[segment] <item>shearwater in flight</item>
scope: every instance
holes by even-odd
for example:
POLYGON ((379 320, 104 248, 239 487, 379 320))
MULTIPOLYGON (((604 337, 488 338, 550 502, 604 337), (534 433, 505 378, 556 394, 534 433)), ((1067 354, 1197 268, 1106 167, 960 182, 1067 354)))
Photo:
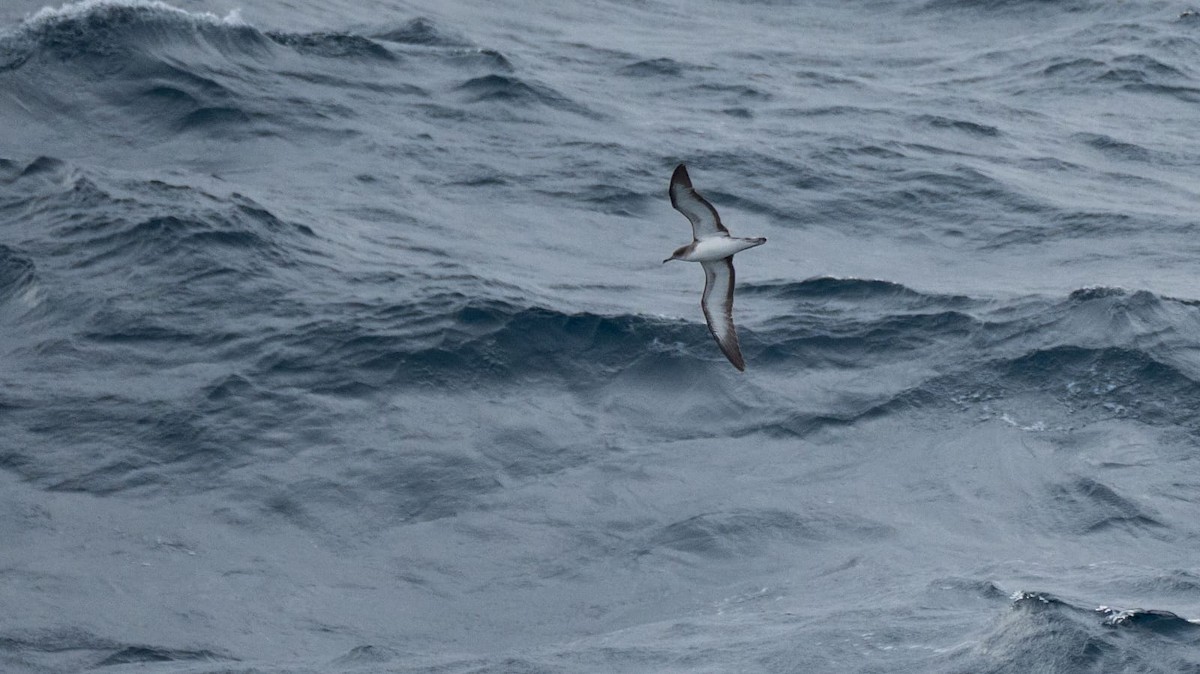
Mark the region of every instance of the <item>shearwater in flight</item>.
POLYGON ((662 263, 677 260, 700 262, 705 272, 706 282, 701 301, 701 305, 709 329, 724 354, 739 371, 744 371, 745 363, 740 350, 732 316, 735 275, 731 257, 738 252, 766 243, 766 237, 744 238, 731 237, 714 207, 694 190, 685 166, 681 164, 676 167, 671 179, 669 193, 672 205, 690 221, 693 231, 693 242, 678 249, 662 263))

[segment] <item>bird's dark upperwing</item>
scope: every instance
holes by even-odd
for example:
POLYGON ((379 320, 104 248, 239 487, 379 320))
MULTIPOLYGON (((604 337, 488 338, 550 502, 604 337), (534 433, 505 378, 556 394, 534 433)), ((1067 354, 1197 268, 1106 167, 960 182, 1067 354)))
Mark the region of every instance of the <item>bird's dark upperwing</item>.
POLYGON ((740 350, 732 316, 735 273, 731 256, 717 261, 701 263, 706 275, 706 281, 701 304, 709 329, 724 354, 739 371, 744 371, 745 363, 740 350))
POLYGON ((729 236, 728 230, 722 225, 718 213, 710 203, 694 190, 685 166, 681 164, 676 167, 672 176, 669 189, 669 195, 673 207, 685 215, 692 225, 694 239, 716 236, 729 236))

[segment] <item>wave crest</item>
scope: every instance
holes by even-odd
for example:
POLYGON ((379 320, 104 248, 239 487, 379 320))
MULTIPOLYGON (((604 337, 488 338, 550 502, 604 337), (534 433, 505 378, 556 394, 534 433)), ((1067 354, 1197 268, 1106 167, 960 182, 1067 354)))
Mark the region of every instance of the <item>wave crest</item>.
POLYGON ((395 386, 466 385, 473 383, 536 380, 551 377, 594 384, 644 358, 665 358, 676 371, 689 368, 679 349, 690 351, 708 347, 711 340, 703 326, 630 315, 570 314, 539 307, 526 308, 501 301, 468 300, 460 296, 436 295, 414 304, 388 306, 352 322, 324 322, 307 326, 259 363, 265 376, 294 378, 315 389, 330 392, 357 393, 395 386))
POLYGON ((62 59, 118 55, 132 49, 180 43, 206 43, 214 47, 240 48, 263 43, 261 34, 242 21, 236 10, 223 18, 208 12, 193 13, 156 0, 85 0, 55 8, 44 8, 22 23, 5 41, 10 53, 16 45, 25 47, 23 61, 38 53, 51 54, 62 59))

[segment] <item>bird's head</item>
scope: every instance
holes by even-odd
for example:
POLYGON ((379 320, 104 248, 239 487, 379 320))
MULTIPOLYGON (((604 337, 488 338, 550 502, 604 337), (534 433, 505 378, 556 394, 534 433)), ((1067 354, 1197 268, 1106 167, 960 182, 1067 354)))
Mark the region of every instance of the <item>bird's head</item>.
POLYGON ((683 246, 674 251, 670 257, 663 260, 664 264, 672 260, 680 259, 684 259, 691 245, 687 246, 683 246))

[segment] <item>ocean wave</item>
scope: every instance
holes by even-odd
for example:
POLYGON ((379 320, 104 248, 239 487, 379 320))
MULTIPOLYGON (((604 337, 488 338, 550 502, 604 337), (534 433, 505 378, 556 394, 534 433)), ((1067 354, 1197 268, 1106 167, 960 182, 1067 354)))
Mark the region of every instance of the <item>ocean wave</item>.
MULTIPOLYGON (((834 414, 789 414, 779 428, 795 434, 827 423, 849 423, 906 409, 940 406, 960 409, 990 401, 1036 396, 1055 401, 1063 417, 1133 416, 1146 422, 1193 426, 1173 401, 1191 400, 1200 405, 1200 384, 1186 365, 1156 355, 1153 339, 1168 339, 1195 310, 1142 292, 1129 293, 1113 289, 1085 289, 1060 302, 997 309, 963 296, 928 295, 889 282, 820 278, 797 283, 748 283, 745 292, 796 303, 798 311, 739 331, 747 358, 765 368, 825 368, 870 370, 901 358, 916 359, 937 374, 880 398, 863 400, 834 414)), ((384 388, 487 381, 564 380, 584 388, 596 387, 615 375, 687 379, 700 363, 719 363, 703 323, 634 315, 574 313, 456 295, 433 294, 415 303, 379 306, 354 318, 312 323, 285 337, 285 347, 263 357, 259 371, 265 376, 285 376, 326 391, 363 392, 384 388)))
POLYGON ((814 277, 802 281, 748 282, 739 286, 739 294, 763 295, 767 297, 790 300, 823 303, 841 302, 847 305, 861 306, 867 304, 874 306, 885 305, 893 309, 927 308, 931 306, 940 306, 948 308, 965 308, 972 303, 968 297, 960 295, 949 296, 924 293, 894 282, 878 279, 841 278, 835 277, 814 277))
POLYGON ((6 159, 0 159, 0 182, 7 186, 12 186, 18 183, 27 183, 31 179, 46 175, 50 181, 59 181, 67 178, 69 170, 68 164, 62 160, 53 157, 39 156, 27 163, 6 159))
POLYGON ((917 117, 915 121, 919 124, 928 126, 935 129, 957 131, 976 136, 987 138, 1001 137, 1002 133, 996 126, 965 120, 955 119, 939 115, 925 114, 917 117))
POLYGON ((340 666, 351 666, 374 665, 395 661, 403 657, 411 658, 411 654, 389 648, 367 644, 354 647, 343 655, 333 660, 332 664, 340 666))
POLYGON ((1088 146, 1118 159, 1146 162, 1153 161, 1156 157, 1152 151, 1135 143, 1122 141, 1104 134, 1084 133, 1074 134, 1073 137, 1088 146))
POLYGON ((943 348, 954 342, 968 338, 980 328, 981 324, 974 316, 958 311, 937 311, 922 313, 902 313, 854 318, 803 319, 799 321, 786 318, 773 321, 770 326, 776 330, 756 332, 754 341, 761 344, 757 357, 765 364, 782 364, 788 362, 801 362, 810 367, 863 368, 896 358, 898 354, 932 348, 943 348), (792 324, 785 330, 778 329, 788 322, 792 324))
POLYGON ((31 259, 6 245, 0 244, 0 303, 23 294, 33 285, 35 278, 35 265, 31 259))
POLYGON ((806 367, 830 367, 840 369, 863 369, 896 359, 898 354, 918 352, 924 349, 943 349, 955 344, 963 346, 977 334, 986 331, 986 324, 975 314, 984 305, 968 297, 923 293, 892 282, 878 280, 819 277, 797 282, 764 282, 743 284, 738 293, 758 296, 786 303, 790 310, 781 311, 743 341, 743 346, 755 354, 754 358, 763 364, 778 366, 801 363, 806 367))
POLYGON ((1103 419, 1130 418, 1152 425, 1168 426, 1200 432, 1200 424, 1185 410, 1200 403, 1200 384, 1176 367, 1156 360, 1144 351, 1118 347, 1088 348, 1061 345, 1033 349, 1021 355, 1009 358, 989 359, 963 367, 954 373, 931 378, 897 395, 892 404, 904 402, 921 407, 958 407, 981 418, 996 418, 1030 430, 1065 430, 1103 419), (1031 418, 1023 421, 1013 418, 1013 413, 1031 418))
POLYGON ((1065 672, 1123 670, 1146 671, 1186 671, 1195 662, 1186 652, 1177 649, 1178 639, 1194 640, 1200 627, 1168 612, 1136 609, 1124 611, 1102 607, 1093 610, 1045 592, 1019 591, 1012 595, 1010 609, 994 623, 978 641, 951 656, 957 671, 1022 672, 1045 670, 1065 672), (1151 640, 1131 642, 1122 637, 1140 633, 1151 640))
POLYGON ((601 183, 592 183, 580 186, 572 185, 562 190, 540 190, 539 192, 551 197, 569 199, 589 203, 597 210, 606 214, 629 217, 644 216, 662 198, 657 192, 651 193, 634 190, 619 184, 601 183))
MULTIPOLYGON (((143 218, 105 222, 100 227, 88 228, 86 235, 72 227, 69 234, 84 235, 79 244, 88 249, 89 255, 84 264, 131 258, 142 265, 177 263, 204 257, 210 262, 225 261, 221 268, 231 269, 229 256, 244 253, 263 256, 278 264, 281 251, 271 235, 282 232, 311 233, 304 225, 289 226, 264 209, 244 204, 234 204, 221 210, 185 216, 169 215, 154 215, 143 218)), ((211 274, 214 270, 206 263, 204 273, 211 274)))
POLYGON ((949 601, 956 605, 961 605, 965 601, 977 601, 981 600, 989 604, 1010 599, 1009 594, 1003 591, 995 582, 973 578, 957 577, 937 578, 930 582, 926 590, 934 597, 954 597, 949 601))
POLYGON ((445 25, 423 17, 416 17, 397 27, 369 33, 368 37, 377 42, 388 43, 389 50, 416 58, 431 59, 454 66, 455 68, 488 74, 513 72, 515 68, 510 60, 502 53, 494 49, 479 46, 445 25))
POLYGON ((1069 78, 1082 77, 1087 77, 1094 73, 1101 72, 1106 66, 1105 62, 1093 58, 1073 56, 1069 57, 1058 57, 1040 70, 1041 75, 1048 77, 1065 77, 1069 78))
POLYGON ((264 376, 293 378, 321 391, 355 393, 393 387, 441 385, 468 386, 474 383, 546 379, 586 382, 589 386, 644 358, 668 358, 676 371, 688 368, 684 354, 707 346, 711 338, 703 326, 629 315, 570 314, 543 308, 526 308, 500 301, 479 301, 460 296, 434 296, 415 304, 386 306, 353 321, 321 322, 299 328, 258 364, 264 376))
POLYGON ((1169 570, 1126 581, 1127 586, 1134 592, 1140 595, 1161 593, 1170 596, 1187 597, 1200 597, 1200 575, 1192 571, 1181 569, 1177 570, 1169 570))
POLYGON ((1132 535, 1163 535, 1167 528, 1154 514, 1133 500, 1120 495, 1113 487, 1089 478, 1078 478, 1067 482, 1054 485, 1051 489, 1044 508, 1037 508, 1038 512, 1046 514, 1040 519, 1046 519, 1047 528, 1060 528, 1070 533, 1088 535, 1117 529, 1132 535))
POLYGON ((904 389, 899 392, 876 397, 844 396, 836 402, 834 411, 789 411, 777 418, 756 421, 753 425, 745 425, 733 435, 761 434, 775 438, 802 438, 839 428, 844 428, 905 412, 944 405, 945 394, 927 385, 904 389))
POLYGON ((648 78, 671 77, 679 77, 690 67, 676 60, 665 57, 661 58, 642 60, 618 68, 618 74, 629 77, 648 78))
POLYGON ((1137 82, 1126 85, 1126 89, 1134 92, 1168 96, 1187 103, 1193 103, 1200 102, 1200 87, 1189 85, 1169 84, 1149 82, 1137 82))
POLYGON ((763 548, 773 543, 798 545, 803 543, 837 541, 851 542, 888 536, 893 533, 889 526, 870 521, 833 514, 815 512, 805 513, 768 509, 735 509, 728 511, 701 514, 664 526, 651 535, 645 545, 635 552, 639 556, 667 551, 709 558, 732 558, 760 554, 763 548))
POLYGON ((14 90, 36 92, 31 105, 14 105, 6 110, 16 119, 29 118, 35 128, 50 107, 61 128, 71 122, 79 125, 73 135, 94 134, 99 113, 137 125, 137 138, 152 142, 186 131, 237 132, 268 116, 261 104, 242 92, 242 85, 228 75, 222 63, 235 59, 254 60, 276 48, 271 40, 249 25, 204 14, 194 14, 156 2, 83 2, 37 14, 0 39, 0 52, 8 55, 8 72, 0 72, 14 90), (98 105, 81 106, 76 103, 85 91, 95 95, 98 105))
POLYGON ((142 663, 191 662, 235 661, 238 659, 212 650, 203 649, 197 650, 151 647, 150 646, 127 646, 105 657, 94 665, 95 668, 142 663))
POLYGON ((56 8, 45 8, 20 24, 14 31, 0 39, 0 44, 23 63, 36 56, 52 57, 64 61, 80 58, 115 57, 135 51, 174 45, 203 45, 222 50, 259 52, 268 43, 263 35, 240 19, 236 12, 222 18, 207 12, 193 13, 156 0, 85 0, 56 8))
POLYGON ((399 58, 385 47, 374 40, 364 36, 342 33, 310 33, 298 34, 269 31, 264 34, 277 43, 288 47, 304 55, 312 55, 329 58, 360 58, 384 61, 395 61, 399 58))
POLYGON ((997 203, 1024 212, 1039 212, 1047 209, 1044 205, 1032 200, 1021 191, 999 179, 966 164, 953 164, 946 170, 935 171, 923 170, 908 170, 895 177, 896 187, 879 198, 872 200, 882 208, 893 209, 899 204, 906 204, 911 208, 948 207, 959 209, 968 209, 970 204, 979 204, 979 210, 995 208, 997 203))
MULTIPOLYGON (((325 129, 341 137, 358 132, 347 120, 357 117, 353 107, 337 102, 330 89, 426 95, 425 89, 413 83, 415 76, 392 76, 371 64, 386 66, 408 59, 397 42, 353 33, 264 31, 233 16, 223 19, 207 13, 193 13, 158 2, 108 0, 83 2, 39 13, 0 37, 0 80, 13 89, 27 94, 0 101, 0 114, 29 120, 31 128, 39 128, 49 116, 59 121, 46 140, 53 141, 74 123, 73 136, 95 136, 100 125, 110 133, 120 133, 122 124, 129 125, 128 135, 140 142, 159 143, 183 134, 240 139, 270 136, 296 130, 308 136, 325 129), (102 125, 96 123, 97 115, 116 122, 102 125)), ((425 51, 417 57, 447 62, 454 70, 483 77, 513 69, 506 59, 496 51, 454 46, 425 51)), ((583 109, 550 89, 513 80, 507 87, 487 88, 486 78, 467 86, 480 98, 542 103, 566 109, 583 109)))
MULTIPOLYGON (((70 331, 69 350, 40 354, 53 361, 92 357, 118 345, 137 348, 140 357, 156 360, 151 352, 168 344, 181 353, 197 353, 226 343, 238 333, 228 325, 231 313, 242 317, 254 313, 256 301, 269 301, 281 308, 291 275, 308 268, 318 241, 315 232, 303 223, 284 220, 258 202, 236 193, 220 197, 191 187, 154 180, 116 179, 51 158, 40 158, 27 164, 9 167, 7 183, 0 179, 0 213, 20 213, 28 225, 19 233, 29 251, 10 249, 0 282, 0 301, 18 297, 38 311, 24 319, 44 321, 37 334, 51 324, 70 331), (141 303, 141 311, 129 311, 130 302, 141 303), (227 319, 214 324, 213 315, 227 319)), ((45 344, 54 343, 52 330, 45 344)))
POLYGON ((169 278, 193 278, 231 272, 246 274, 261 271, 264 260, 272 268, 285 267, 296 240, 315 236, 312 229, 302 224, 285 222, 254 201, 236 193, 227 198, 217 198, 196 190, 155 181, 137 182, 121 187, 139 195, 134 199, 112 194, 83 174, 73 173, 68 181, 27 199, 26 204, 36 204, 48 224, 56 254, 71 258, 76 269, 100 267, 102 272, 117 266, 132 265, 146 274, 155 269, 165 273, 159 280, 161 284, 169 278), (90 212, 89 217, 81 217, 83 208, 90 212), (186 210, 176 210, 186 204, 186 210))
MULTIPOLYGON (((1130 92, 1172 96, 1187 101, 1193 101, 1200 90, 1182 69, 1147 53, 1132 53, 1107 57, 1099 55, 1079 56, 1074 54, 1044 58, 1027 63, 1020 67, 1030 78, 1039 77, 1058 88, 1065 86, 1082 89, 1106 91, 1121 90, 1130 92)), ((1090 46, 1096 42, 1115 41, 1131 41, 1136 49, 1142 40, 1121 33, 1121 27, 1102 26, 1074 37, 1079 43, 1090 46), (1102 31, 1115 32, 1115 37, 1102 31)))
POLYGON ((199 23, 237 25, 243 25, 239 12, 233 11, 222 17, 210 12, 191 12, 171 5, 161 0, 80 0, 76 2, 69 2, 57 8, 44 7, 28 18, 24 23, 30 27, 36 28, 46 24, 52 24, 67 20, 92 17, 98 12, 109 11, 121 13, 131 10, 146 10, 168 14, 199 23))
MULTIPOLYGON (((396 60, 393 53, 371 37, 347 33, 324 32, 294 33, 260 30, 243 21, 236 10, 223 17, 207 12, 193 12, 156 0, 84 0, 55 9, 46 8, 33 15, 0 39, 4 52, 8 53, 9 69, 36 56, 52 56, 61 60, 72 60, 79 57, 111 57, 185 47, 203 47, 230 56, 244 55, 256 57, 268 54, 273 44, 285 46, 301 54, 332 58, 364 58, 396 60)), ((396 41, 395 35, 385 34, 396 41)))
POLYGON ((710 82, 691 85, 684 92, 696 100, 709 101, 721 105, 734 105, 749 102, 761 102, 768 101, 774 98, 770 92, 745 84, 733 84, 710 82))
POLYGON ((1083 288, 1058 301, 1029 301, 999 305, 966 297, 923 294, 890 282, 819 278, 802 282, 748 284, 741 292, 795 303, 793 314, 780 313, 741 338, 748 359, 774 371, 787 367, 868 371, 904 360, 930 373, 903 386, 862 399, 843 399, 836 409, 821 411, 788 411, 756 426, 763 433, 801 436, 832 426, 845 426, 909 410, 961 410, 983 418, 994 418, 1034 430, 1066 429, 1104 419, 1123 418, 1200 433, 1200 425, 1186 411, 1200 404, 1200 371, 1176 348, 1200 327, 1200 314, 1192 302, 1161 297, 1148 292, 1104 287, 1083 288))
POLYGON ((60 671, 80 667, 79 656, 92 660, 86 668, 96 668, 126 664, 164 663, 171 662, 197 664, 220 662, 235 662, 239 659, 218 649, 185 649, 124 642, 100 636, 86 630, 77 628, 50 628, 13 631, 0 634, 0 651, 10 657, 16 656, 32 671, 60 671))
POLYGON ((1111 627, 1139 630, 1170 637, 1184 637, 1200 643, 1200 623, 1189 620, 1169 611, 1149 609, 1119 609, 1103 606, 1098 608, 1097 612, 1104 616, 1104 624, 1111 627))
POLYGON ((457 86, 456 90, 462 94, 464 102, 477 104, 481 103, 514 105, 519 106, 540 105, 586 115, 594 115, 586 107, 545 85, 526 81, 516 76, 493 73, 469 79, 457 86))
POLYGON ((1127 213, 1116 211, 1038 208, 1041 217, 1027 225, 1014 225, 1005 230, 987 238, 980 247, 985 251, 1020 246, 1032 246, 1067 240, 1090 239, 1127 236, 1144 228, 1145 221, 1127 213))
POLYGON ((438 26, 434 21, 424 17, 417 17, 398 27, 373 34, 376 39, 403 44, 442 47, 463 47, 470 46, 469 42, 459 36, 450 33, 443 27, 438 26))
POLYGON ((79 57, 123 58, 129 55, 175 50, 187 47, 202 47, 229 56, 243 55, 257 57, 268 54, 272 45, 286 46, 301 54, 328 57, 366 57, 387 60, 396 58, 389 50, 371 38, 355 34, 322 32, 306 33, 264 32, 242 21, 236 11, 223 18, 207 12, 195 13, 153 0, 87 0, 57 9, 45 9, 18 25, 16 29, 0 38, 0 44, 9 55, 9 69, 36 56, 50 56, 61 61, 71 61, 79 57))
POLYGON ((1169 388, 1178 393, 1180 388, 1193 388, 1200 392, 1200 384, 1170 365, 1158 361, 1144 351, 1116 346, 1091 348, 1069 345, 1059 345, 1032 350, 1018 357, 994 361, 990 369, 999 374, 1007 381, 1018 382, 1047 389, 1058 389, 1071 396, 1081 396, 1114 393, 1143 384, 1150 388, 1169 388))
POLYGON ((508 73, 516 70, 511 61, 503 54, 493 49, 483 48, 472 48, 468 49, 451 49, 438 54, 442 60, 451 64, 458 68, 473 69, 491 73, 508 73))

